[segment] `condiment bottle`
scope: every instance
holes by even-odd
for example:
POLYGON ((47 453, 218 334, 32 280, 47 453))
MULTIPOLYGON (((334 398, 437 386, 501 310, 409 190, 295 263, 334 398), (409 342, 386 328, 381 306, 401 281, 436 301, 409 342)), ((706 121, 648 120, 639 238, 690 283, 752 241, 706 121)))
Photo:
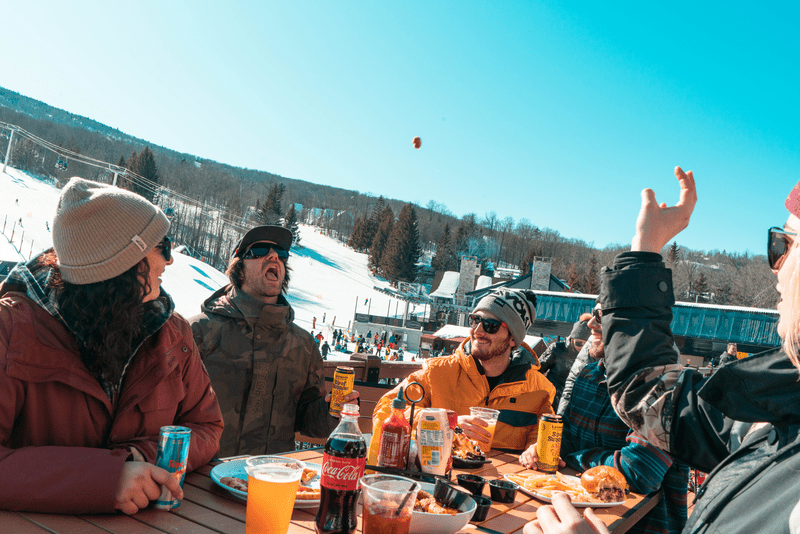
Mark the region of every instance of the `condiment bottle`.
POLYGON ((377 461, 377 466, 405 469, 409 450, 411 427, 404 414, 406 403, 403 393, 403 388, 400 386, 397 397, 392 402, 392 413, 384 422, 381 429, 380 440, 377 461))

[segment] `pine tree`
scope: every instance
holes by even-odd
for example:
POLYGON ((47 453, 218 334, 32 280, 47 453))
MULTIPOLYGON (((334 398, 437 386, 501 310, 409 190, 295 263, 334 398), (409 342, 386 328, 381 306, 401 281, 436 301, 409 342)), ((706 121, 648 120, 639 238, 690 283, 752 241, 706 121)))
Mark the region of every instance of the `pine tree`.
POLYGON ((355 223, 348 242, 348 246, 359 253, 364 250, 364 226, 366 223, 366 215, 362 218, 358 218, 355 223))
POLYGON ((297 219, 297 215, 294 203, 292 203, 289 208, 289 209, 284 218, 284 226, 292 232, 293 238, 293 244, 302 248, 300 244, 300 240, 299 227, 297 219))
POLYGON ((446 223, 443 231, 436 245, 436 253, 432 259, 431 266, 434 271, 458 271, 458 260, 453 243, 449 223, 446 223))
POLYGON ((369 262, 370 268, 379 271, 382 265, 382 260, 387 241, 394 225, 394 214, 390 207, 386 206, 381 217, 380 223, 371 244, 369 254, 369 262))
POLYGON ((680 255, 680 248, 675 240, 671 246, 670 246, 668 254, 668 259, 669 263, 673 266, 677 263, 680 255))
POLYGON ((138 153, 134 150, 129 157, 127 161, 127 168, 132 171, 138 174, 138 153))
POLYGON ((417 275, 417 268, 416 264, 419 260, 421 251, 419 231, 416 212, 411 204, 406 204, 403 208, 393 229, 388 239, 382 261, 382 268, 387 278, 395 284, 398 280, 413 282, 417 275))
POLYGON ((263 204, 258 209, 257 216, 260 225, 280 225, 283 212, 282 207, 282 199, 284 188, 283 184, 274 183, 271 187, 267 197, 263 204))
POLYGON ((705 300, 708 289, 708 282, 706 277, 704 273, 700 273, 698 277, 693 286, 693 290, 696 296, 696 299, 705 300))
POLYGON ((364 233, 363 237, 364 249, 370 248, 381 222, 383 213, 387 207, 384 199, 381 195, 377 201, 369 218, 365 220, 363 231, 364 233))
POLYGON ((157 184, 160 179, 153 152, 147 146, 137 158, 137 174, 155 184, 147 183, 137 183, 134 191, 152 202, 155 198, 158 188, 157 184))
MULTIPOLYGON (((122 155, 120 159, 121 166, 137 174, 138 174, 138 155, 135 149, 126 160, 122 155)), ((130 191, 137 192, 136 185, 129 177, 119 180, 117 186, 130 191)))

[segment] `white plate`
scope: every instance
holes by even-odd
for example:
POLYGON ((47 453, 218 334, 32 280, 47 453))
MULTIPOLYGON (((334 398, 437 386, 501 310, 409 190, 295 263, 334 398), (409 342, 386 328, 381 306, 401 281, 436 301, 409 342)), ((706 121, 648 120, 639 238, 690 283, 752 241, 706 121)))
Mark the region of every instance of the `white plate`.
MULTIPOLYGON (((573 499, 572 504, 577 507, 606 508, 624 504, 624 501, 605 503, 607 502, 583 502, 573 499)), ((521 484, 509 477, 509 475, 505 473, 504 478, 519 485, 519 490, 529 495, 546 502, 550 503, 552 498, 548 495, 527 489, 521 484)), ((567 483, 573 482, 578 486, 580 486, 580 479, 577 477, 566 475, 558 475, 567 483)), ((542 474, 537 476, 556 478, 555 475, 542 474)))
MULTIPOLYGON (((247 474, 245 470, 246 459, 239 459, 226 462, 213 467, 210 473, 211 478, 216 484, 230 493, 243 500, 247 500, 247 493, 233 488, 224 484, 220 480, 224 477, 235 477, 247 480, 247 474)), ((317 508, 320 503, 320 499, 314 500, 295 500, 294 508, 317 508)), ((321 465, 309 462, 304 462, 308 468, 316 470, 318 474, 310 483, 311 487, 319 488, 321 465)))

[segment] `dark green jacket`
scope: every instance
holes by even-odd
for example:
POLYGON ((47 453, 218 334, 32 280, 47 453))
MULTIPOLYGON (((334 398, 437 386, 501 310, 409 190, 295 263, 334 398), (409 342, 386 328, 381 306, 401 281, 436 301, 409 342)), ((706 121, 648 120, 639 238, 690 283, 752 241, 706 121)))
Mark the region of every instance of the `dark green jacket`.
POLYGON ((603 271, 600 297, 608 388, 616 413, 635 431, 676 459, 710 474, 697 494, 697 501, 683 533, 723 534, 790 533, 790 514, 800 498, 800 374, 783 351, 773 350, 722 366, 710 378, 675 362, 671 329, 673 297, 671 273, 657 253, 627 252, 616 257, 614 267, 603 271), (767 424, 750 433, 733 453, 731 430, 737 421, 767 424))
POLYGON ((243 454, 269 454, 294 450, 294 435, 297 430, 310 437, 327 437, 339 421, 328 414, 328 404, 324 402, 325 393, 323 363, 316 344, 310 334, 293 323, 294 311, 281 294, 277 305, 264 304, 229 285, 216 292, 202 304, 202 313, 190 319, 194 338, 209 374, 221 408, 225 426, 220 445, 219 457, 243 454))

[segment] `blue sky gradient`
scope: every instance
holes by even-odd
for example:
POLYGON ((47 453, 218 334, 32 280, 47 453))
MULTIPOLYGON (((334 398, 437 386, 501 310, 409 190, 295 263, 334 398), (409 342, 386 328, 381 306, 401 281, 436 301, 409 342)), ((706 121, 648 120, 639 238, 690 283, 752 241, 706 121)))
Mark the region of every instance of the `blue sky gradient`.
POLYGON ((137 2, 122 7, 110 2, 30 1, 6 6, 0 41, 4 58, 0 65, 0 86, 178 151, 246 168, 426 204, 433 198, 458 216, 473 212, 481 217, 490 212, 558 230, 564 237, 582 239, 598 247, 630 241, 643 187, 652 187, 660 201, 675 203, 679 191, 671 170, 676 164, 695 171, 700 196, 691 225, 676 240, 691 249, 764 253, 766 229, 787 219, 781 203, 800 176, 800 112, 797 104, 800 9, 797 3, 756 4, 740 2, 617 3, 529 1, 487 2, 240 2, 230 6, 204 1, 137 2), (411 146, 414 135, 423 138, 420 151, 411 146))

